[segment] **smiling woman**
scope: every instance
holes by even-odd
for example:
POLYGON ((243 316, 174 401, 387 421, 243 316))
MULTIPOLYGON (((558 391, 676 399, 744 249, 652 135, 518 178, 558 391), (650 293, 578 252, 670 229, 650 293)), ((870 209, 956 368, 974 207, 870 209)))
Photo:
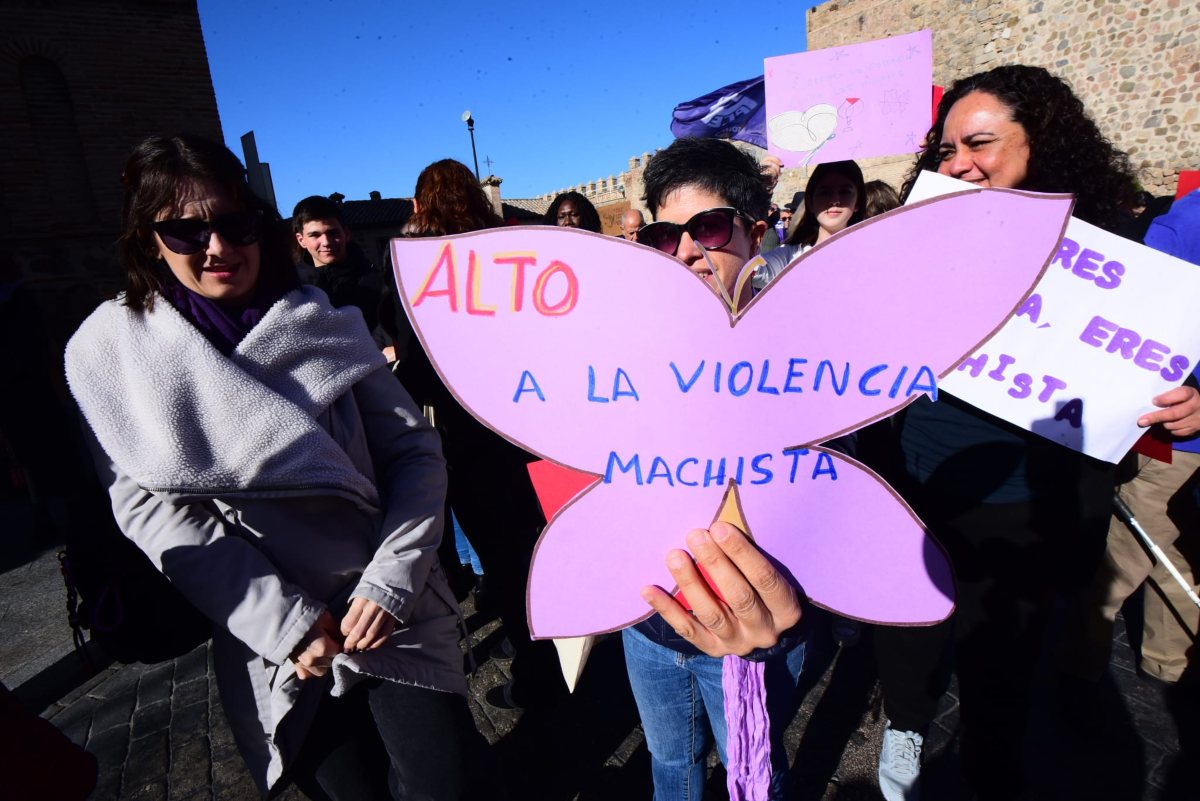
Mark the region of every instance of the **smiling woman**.
POLYGON ((95 459, 107 481, 118 526, 213 624, 213 656, 223 704, 238 746, 263 795, 294 780, 312 797, 387 799, 391 781, 420 798, 459 799, 464 781, 461 740, 471 729, 457 640, 457 609, 436 561, 446 478, 437 437, 385 367, 360 315, 335 309, 321 290, 299 286, 278 214, 249 191, 243 167, 228 149, 196 136, 150 137, 136 148, 124 167, 124 226, 118 249, 129 280, 124 297, 101 305, 72 338, 65 353, 69 385, 92 431, 95 459))
POLYGON ((823 163, 815 167, 806 185, 803 216, 783 245, 764 255, 765 263, 753 276, 753 286, 761 290, 790 263, 813 246, 865 219, 867 196, 863 174, 856 162, 849 160, 823 163))
MULTIPOLYGON (((1021 770, 1036 669, 1043 656, 1046 629, 1055 597, 1089 580, 1105 544, 1113 492, 1113 466, 1084 456, 945 395, 936 404, 921 398, 907 409, 897 426, 903 470, 896 483, 949 554, 958 579, 955 616, 949 622, 925 629, 879 629, 875 639, 888 721, 878 774, 885 799, 916 798, 922 739, 936 713, 950 641, 960 688, 962 753, 968 777, 979 799, 1023 797, 1028 790, 1021 770)), ((907 197, 921 170, 932 170, 982 186, 1074 194, 1074 216, 1110 230, 1118 223, 1122 203, 1133 193, 1134 181, 1127 157, 1106 140, 1068 84, 1040 67, 1009 65, 960 79, 946 93, 902 194, 907 197)), ((1141 426, 1160 419, 1194 432, 1197 392, 1183 387, 1153 399, 1164 409, 1140 419, 1141 426)))
POLYGON ((1027 189, 1042 192, 1066 192, 1076 194, 1075 217, 1110 230, 1119 222, 1122 207, 1131 197, 1136 185, 1128 157, 1107 140, 1070 87, 1062 80, 1041 67, 1010 65, 960 79, 946 92, 939 106, 937 118, 905 183, 901 196, 906 198, 921 170, 930 170, 991 186, 1027 189))

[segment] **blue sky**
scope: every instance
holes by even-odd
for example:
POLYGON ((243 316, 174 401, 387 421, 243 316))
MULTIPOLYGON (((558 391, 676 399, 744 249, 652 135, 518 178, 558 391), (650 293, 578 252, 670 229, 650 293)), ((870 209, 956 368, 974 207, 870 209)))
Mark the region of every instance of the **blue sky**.
POLYGON ((350 199, 365 199, 373 189, 388 197, 411 196, 417 175, 427 163, 450 156, 471 166, 471 145, 461 112, 472 110, 481 173, 501 176, 503 197, 528 197, 623 171, 630 157, 670 143, 669 118, 674 105, 732 82, 762 73, 762 58, 805 50, 805 9, 814 2, 745 5, 738 3, 566 3, 376 0, 297 0, 274 2, 199 0, 199 10, 226 143, 241 156, 240 135, 254 129, 261 159, 270 163, 279 207, 285 215, 304 195, 340 192, 350 199))

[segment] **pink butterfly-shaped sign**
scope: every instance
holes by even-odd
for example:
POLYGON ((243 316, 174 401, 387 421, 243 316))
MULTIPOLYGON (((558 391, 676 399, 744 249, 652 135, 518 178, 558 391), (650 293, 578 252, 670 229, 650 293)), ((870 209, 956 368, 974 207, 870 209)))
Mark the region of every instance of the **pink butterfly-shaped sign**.
POLYGON ((495 431, 541 457, 598 477, 549 523, 535 551, 528 594, 529 627, 536 637, 573 637, 620 629, 648 616, 638 589, 647 584, 674 585, 663 559, 692 528, 707 527, 732 484, 752 536, 812 601, 849 617, 891 624, 926 624, 944 619, 953 607, 953 582, 946 557, 907 505, 879 477, 853 460, 815 445, 890 414, 923 394, 1002 325, 1037 282, 1056 249, 1072 205, 1069 197, 978 189, 895 210, 844 232, 806 253, 733 317, 710 287, 668 255, 617 239, 555 227, 497 229, 441 239, 399 239, 392 242, 396 278, 409 318, 441 377, 464 406, 495 431))

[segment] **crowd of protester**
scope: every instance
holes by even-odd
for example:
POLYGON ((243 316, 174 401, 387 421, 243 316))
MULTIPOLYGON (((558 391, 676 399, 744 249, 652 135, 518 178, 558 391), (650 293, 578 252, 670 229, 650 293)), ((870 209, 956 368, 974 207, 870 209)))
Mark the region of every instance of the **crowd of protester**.
MULTIPOLYGON (((466 705, 458 606, 477 574, 487 575, 488 601, 503 622, 512 681, 487 696, 503 708, 550 706, 567 695, 552 643, 531 641, 525 617, 525 592, 533 550, 545 522, 526 469, 533 457, 478 422, 442 383, 397 300, 387 263, 378 270, 355 244, 336 203, 316 195, 297 204, 288 232, 276 211, 251 193, 241 163, 220 144, 183 134, 147 138, 126 162, 119 257, 128 277, 125 295, 98 308, 67 346, 67 371, 120 527, 214 624, 213 648, 220 693, 239 748, 263 794, 294 783, 315 799, 470 798, 503 794, 480 767, 491 758, 466 705)), ((958 581, 955 613, 928 627, 870 627, 886 715, 879 768, 880 793, 889 800, 918 798, 925 740, 953 670, 961 699, 961 754, 967 781, 978 799, 1034 798, 1021 767, 1037 667, 1056 658, 1077 688, 1098 681, 1108 662, 1114 616, 1135 589, 1147 582, 1142 669, 1165 683, 1195 682, 1197 610, 1111 513, 1116 487, 1192 582, 1197 561, 1200 397, 1193 380, 1158 397, 1137 423, 1173 440, 1173 463, 1132 456, 1121 470, 1040 438, 943 393, 859 432, 855 453, 889 480, 947 551, 958 581), (1049 620, 1063 608, 1072 624, 1064 653, 1050 653, 1049 620)), ((770 202, 779 170, 720 140, 680 138, 648 162, 643 207, 621 217, 621 236, 676 258, 737 309, 812 248, 905 201, 922 169, 988 187, 1074 194, 1076 217, 1110 231, 1129 231, 1137 186, 1128 158, 1105 138, 1068 85, 1041 67, 1004 66, 958 80, 946 92, 900 193, 848 161, 819 164, 790 205, 770 202), (759 250, 769 250, 751 282, 737 280, 759 250)), ((647 596, 649 617, 621 634, 627 669, 650 753, 656 800, 699 799, 710 749, 728 755, 721 660, 731 654, 764 664, 772 757, 769 798, 790 797, 783 733, 799 706, 796 691, 820 616, 735 526, 718 524, 685 534, 689 550, 664 555, 692 610, 664 591, 647 596)), ((421 171, 404 237, 449 236, 504 225, 472 173, 456 160, 442 160, 421 171)), ((1146 244, 1200 264, 1196 193, 1142 227, 1146 244)), ((544 223, 601 232, 600 216, 586 196, 568 191, 549 204, 544 223)), ((853 643, 867 621, 833 621, 838 642, 853 643)))

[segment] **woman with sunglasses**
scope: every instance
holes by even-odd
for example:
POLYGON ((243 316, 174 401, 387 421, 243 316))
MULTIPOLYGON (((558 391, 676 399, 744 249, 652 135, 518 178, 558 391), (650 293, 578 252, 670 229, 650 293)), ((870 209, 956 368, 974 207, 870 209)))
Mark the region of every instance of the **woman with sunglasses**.
POLYGON ((763 256, 766 263, 757 270, 751 281, 758 290, 764 287, 790 263, 807 250, 831 236, 865 219, 866 191, 862 171, 854 160, 821 163, 813 171, 806 185, 804 196, 804 215, 791 234, 782 245, 763 256))
POLYGON ((213 656, 223 706, 245 762, 264 795, 294 781, 311 796, 352 799, 461 797, 461 737, 470 723, 458 644, 457 611, 436 559, 446 478, 437 438, 385 366, 356 308, 334 309, 320 289, 299 286, 285 233, 274 210, 250 193, 242 165, 224 146, 193 136, 155 137, 141 143, 126 162, 119 256, 128 276, 124 295, 97 308, 67 345, 66 366, 71 389, 95 437, 95 452, 121 529, 214 625, 213 656))
MULTIPOLYGON (((656 614, 622 632, 627 669, 651 756, 655 801, 685 801, 702 797, 708 751, 714 744, 724 762, 727 736, 721 657, 732 653, 763 664, 771 750, 770 799, 787 798, 788 766, 782 735, 794 711, 792 700, 805 657, 808 627, 795 590, 734 526, 716 522, 709 530, 692 531, 687 538, 688 551, 671 551, 666 564, 695 614, 690 614, 661 588, 646 588, 644 596, 656 614), (697 571, 697 564, 705 569, 721 592, 719 599, 697 571), (741 599, 736 611, 722 599, 741 599)), ((750 285, 736 286, 742 268, 757 252, 765 229, 769 195, 755 160, 728 143, 712 139, 679 138, 650 161, 644 176, 647 206, 655 221, 639 230, 638 241, 675 257, 729 303, 731 299, 739 305, 749 299, 750 285)))

